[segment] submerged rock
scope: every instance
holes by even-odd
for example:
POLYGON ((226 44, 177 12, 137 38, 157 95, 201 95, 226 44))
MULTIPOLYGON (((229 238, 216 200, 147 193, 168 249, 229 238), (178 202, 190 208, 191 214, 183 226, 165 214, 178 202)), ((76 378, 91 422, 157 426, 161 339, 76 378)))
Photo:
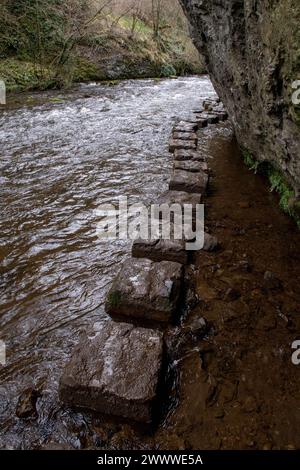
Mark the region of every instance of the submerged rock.
POLYGON ((163 348, 163 336, 161 332, 151 329, 137 328, 129 324, 123 323, 106 322, 98 333, 90 337, 86 336, 76 349, 60 380, 59 392, 60 398, 63 402, 72 407, 83 407, 102 413, 119 416, 141 422, 150 422, 152 418, 152 412, 157 392, 162 364, 163 348))
POLYGON ((158 263, 145 259, 129 259, 124 264, 120 272, 114 281, 106 300, 106 310, 109 315, 119 318, 119 317, 143 320, 147 320, 166 324, 171 321, 177 310, 181 293, 181 289, 183 280, 183 267, 180 263, 165 261, 158 263))

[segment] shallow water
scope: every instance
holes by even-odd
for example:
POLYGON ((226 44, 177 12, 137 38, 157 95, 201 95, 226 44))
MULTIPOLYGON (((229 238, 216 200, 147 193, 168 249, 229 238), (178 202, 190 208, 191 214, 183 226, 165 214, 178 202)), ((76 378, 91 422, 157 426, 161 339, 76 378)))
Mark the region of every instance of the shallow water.
POLYGON ((67 442, 75 448, 84 447, 83 437, 89 425, 86 416, 61 409, 57 399, 58 378, 82 332, 96 322, 108 321, 103 306, 105 294, 122 261, 130 252, 130 241, 102 242, 96 235, 97 216, 95 211, 100 204, 117 202, 119 196, 129 196, 129 204, 138 202, 151 203, 167 187, 171 166, 171 157, 168 152, 168 141, 172 127, 176 121, 190 115, 192 109, 198 106, 203 98, 214 95, 213 87, 207 77, 157 81, 153 80, 127 81, 113 87, 94 84, 80 86, 59 102, 57 93, 34 94, 32 98, 24 95, 23 103, 8 105, 1 113, 0 142, 0 195, 0 251, 1 339, 6 343, 7 365, 0 369, 1 389, 1 431, 0 446, 11 448, 35 448, 50 441, 67 442), (21 421, 14 414, 19 394, 29 386, 40 387, 44 393, 38 403, 38 421, 21 421))

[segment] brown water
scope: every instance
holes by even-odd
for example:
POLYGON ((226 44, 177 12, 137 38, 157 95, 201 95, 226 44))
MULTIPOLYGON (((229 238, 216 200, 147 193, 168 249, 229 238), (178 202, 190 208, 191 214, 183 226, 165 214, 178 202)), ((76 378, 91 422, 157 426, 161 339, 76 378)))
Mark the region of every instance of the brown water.
POLYGON ((7 350, 7 366, 0 369, 1 387, 1 447, 16 448, 34 448, 48 441, 67 442, 77 449, 83 445, 79 437, 82 428, 87 429, 87 416, 63 410, 57 401, 57 388, 62 369, 79 337, 81 332, 96 322, 109 321, 102 306, 105 294, 122 261, 130 253, 130 243, 119 241, 108 244, 99 240, 96 235, 96 209, 101 203, 116 202, 119 196, 129 196, 129 203, 155 201, 158 195, 166 189, 171 167, 171 157, 168 152, 168 140, 174 121, 189 115, 193 107, 198 106, 203 98, 214 95, 214 91, 208 77, 158 81, 150 80, 124 82, 114 87, 92 84, 82 86, 64 96, 57 93, 32 94, 10 99, 8 105, 1 113, 0 143, 1 220, 0 224, 1 300, 1 340, 5 341, 7 350), (22 421, 15 417, 15 409, 19 394, 30 385, 42 389, 42 396, 38 402, 38 421, 22 421))

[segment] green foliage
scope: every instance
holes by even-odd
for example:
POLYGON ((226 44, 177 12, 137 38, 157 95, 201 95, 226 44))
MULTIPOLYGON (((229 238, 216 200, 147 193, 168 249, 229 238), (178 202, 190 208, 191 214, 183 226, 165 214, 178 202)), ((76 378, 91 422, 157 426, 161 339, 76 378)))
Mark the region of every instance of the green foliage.
POLYGON ((120 304, 121 300, 121 295, 119 291, 114 291, 110 293, 108 297, 108 302, 112 307, 116 307, 120 304))
POLYGON ((243 148, 241 149, 244 161, 247 166, 256 173, 258 173, 257 172, 259 168, 260 162, 254 159, 250 152, 245 148, 243 148))
POLYGON ((276 191, 280 196, 280 206, 284 212, 288 213, 289 215, 293 215, 293 211, 290 205, 290 201, 294 196, 294 192, 289 185, 288 185, 280 172, 272 167, 269 167, 268 174, 269 180, 271 185, 270 192, 276 191))
POLYGON ((266 162, 259 162, 255 160, 251 154, 245 147, 241 149, 243 157, 245 163, 250 169, 255 171, 255 173, 259 172, 267 177, 270 183, 270 191, 278 193, 280 199, 279 203, 280 207, 284 212, 293 217, 297 224, 300 229, 300 201, 296 201, 294 191, 287 181, 283 174, 277 169, 273 167, 270 163, 266 162))
POLYGON ((160 76, 163 77, 167 77, 176 76, 177 74, 177 72, 175 68, 172 64, 170 64, 166 63, 168 64, 163 64, 160 71, 160 76))

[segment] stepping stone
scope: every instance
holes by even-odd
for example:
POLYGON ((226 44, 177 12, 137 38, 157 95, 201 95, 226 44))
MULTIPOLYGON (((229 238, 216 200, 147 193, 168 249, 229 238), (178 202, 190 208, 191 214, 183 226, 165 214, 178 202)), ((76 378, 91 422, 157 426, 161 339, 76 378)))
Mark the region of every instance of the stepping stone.
POLYGON ((180 191, 184 191, 190 193, 195 193, 204 194, 206 191, 209 179, 208 175, 201 171, 197 173, 192 173, 187 171, 179 170, 175 170, 171 178, 169 185, 169 190, 180 191))
POLYGON ((207 113, 202 115, 203 118, 206 119, 209 124, 217 124, 219 121, 219 117, 215 114, 214 114, 207 113))
POLYGON ((163 193, 158 199, 157 204, 160 205, 167 204, 169 207, 173 204, 178 204, 183 207, 186 203, 193 206, 193 212, 195 212, 197 204, 201 204, 202 200, 202 195, 197 193, 196 194, 190 193, 183 191, 170 191, 170 190, 163 193))
POLYGON ((173 139, 176 140, 190 140, 195 142, 196 143, 198 142, 198 138, 196 134, 193 131, 192 133, 186 132, 174 132, 173 135, 173 139))
POLYGON ((165 324, 171 321, 178 307, 180 297, 183 278, 183 266, 179 263, 164 261, 160 263, 156 263, 145 259, 129 259, 124 264, 119 274, 115 279, 106 299, 106 312, 113 317, 153 321, 165 324))
POLYGON ((171 138, 169 142, 169 151, 172 153, 174 153, 176 149, 192 150, 196 150, 197 146, 197 145, 196 141, 190 140, 183 140, 175 139, 171 138))
POLYGON ((188 121, 182 121, 177 124, 174 127, 173 131, 176 132, 196 132, 198 129, 198 124, 195 122, 190 121, 186 120, 188 121))
POLYGON ((193 172, 197 173, 198 172, 203 171, 207 173, 208 173, 208 166, 206 162, 190 161, 192 160, 184 161, 176 161, 175 159, 174 164, 174 169, 177 170, 181 170, 193 172))
POLYGON ((227 112, 225 111, 214 111, 217 116, 218 116, 220 121, 226 121, 228 118, 229 117, 227 112))
POLYGON ((196 151, 192 150, 176 149, 174 153, 174 159, 177 161, 186 161, 190 160, 195 161, 205 161, 205 156, 196 151))
POLYGON ((184 265, 188 264, 189 257, 188 256, 188 251, 186 251, 186 240, 165 240, 161 239, 153 240, 144 240, 140 239, 135 241, 134 242, 132 248, 132 256, 136 258, 145 258, 149 259, 153 261, 170 261, 180 263, 184 265))
POLYGON ((60 399, 66 404, 72 407, 86 408, 97 412, 129 419, 145 423, 151 422, 152 417, 153 405, 156 399, 162 366, 163 348, 163 336, 161 332, 151 329, 137 328, 130 324, 108 321, 102 325, 100 329, 91 336, 85 336, 82 341, 75 349, 69 363, 66 367, 60 380, 59 391, 60 399))

